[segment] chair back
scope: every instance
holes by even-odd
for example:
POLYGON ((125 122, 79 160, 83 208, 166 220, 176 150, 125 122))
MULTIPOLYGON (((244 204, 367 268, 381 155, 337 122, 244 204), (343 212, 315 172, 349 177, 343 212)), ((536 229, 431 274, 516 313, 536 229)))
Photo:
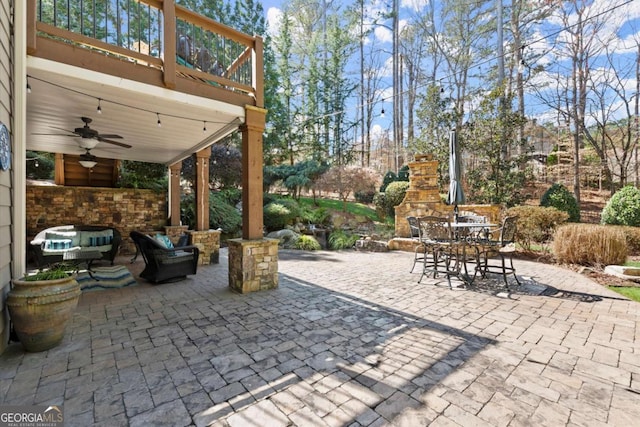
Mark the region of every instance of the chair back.
POLYGON ((451 236, 452 236, 449 218, 447 217, 431 216, 418 217, 419 228, 420 232, 421 240, 425 242, 447 242, 451 241, 451 236))
POLYGON ((500 236, 500 242, 503 247, 507 245, 515 242, 515 237, 517 229, 517 222, 518 216, 509 216, 504 219, 501 229, 500 236))
POLYGON ((148 263, 154 260, 158 249, 162 250, 166 250, 166 248, 153 238, 147 235, 134 230, 130 232, 130 236, 138 248, 144 259, 146 263, 148 263))
POLYGON ((418 221, 417 217, 411 216, 409 216, 405 219, 407 219, 409 226, 410 233, 410 237, 414 239, 420 239, 420 230, 418 221))

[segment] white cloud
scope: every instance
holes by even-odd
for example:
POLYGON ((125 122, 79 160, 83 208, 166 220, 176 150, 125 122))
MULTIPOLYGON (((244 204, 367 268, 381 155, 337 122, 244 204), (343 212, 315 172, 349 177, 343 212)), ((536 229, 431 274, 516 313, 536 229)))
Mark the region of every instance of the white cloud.
POLYGON ((410 9, 416 12, 418 12, 422 10, 425 6, 429 4, 429 0, 401 0, 400 7, 410 9))
POLYGON ((384 43, 392 43, 393 37, 392 31, 387 28, 381 26, 377 26, 374 30, 374 34, 377 40, 384 43))
POLYGON ((279 33, 282 17, 282 10, 278 8, 274 7, 270 7, 267 12, 266 22, 267 24, 267 31, 272 37, 279 33))

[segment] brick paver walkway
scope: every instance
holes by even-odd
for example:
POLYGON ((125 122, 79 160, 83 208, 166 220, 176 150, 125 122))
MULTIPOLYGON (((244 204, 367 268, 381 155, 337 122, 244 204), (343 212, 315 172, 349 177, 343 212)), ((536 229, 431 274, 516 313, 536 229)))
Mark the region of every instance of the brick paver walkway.
POLYGON ((417 284, 419 273, 409 274, 413 253, 306 252, 281 251, 279 289, 247 295, 234 294, 228 289, 226 259, 221 255, 221 264, 200 268, 198 275, 182 282, 153 286, 146 284, 124 289, 84 293, 61 345, 45 353, 27 354, 15 343, 0 358, 0 404, 52 404, 64 406, 66 426, 274 426, 521 426, 632 426, 640 420, 640 304, 628 301, 578 274, 552 266, 516 260, 517 271, 525 286, 509 295, 480 286, 475 290, 448 289, 446 282, 429 279, 417 284))

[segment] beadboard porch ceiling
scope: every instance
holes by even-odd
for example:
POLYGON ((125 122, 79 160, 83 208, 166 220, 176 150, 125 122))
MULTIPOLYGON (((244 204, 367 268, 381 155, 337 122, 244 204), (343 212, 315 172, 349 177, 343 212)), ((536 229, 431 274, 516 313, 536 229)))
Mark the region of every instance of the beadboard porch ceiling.
POLYGON ((159 163, 171 165, 214 143, 235 130, 244 122, 244 109, 239 106, 120 78, 36 57, 28 57, 27 68, 28 81, 31 91, 27 96, 27 149, 40 151, 78 155, 86 151, 79 146, 80 137, 64 136, 73 134, 60 129, 72 131, 84 125, 80 117, 91 117, 90 127, 102 134, 117 134, 124 138, 115 140, 131 145, 131 148, 124 148, 101 141, 90 153, 98 157, 159 163), (96 111, 99 103, 101 108, 101 115, 96 111), (159 117, 161 128, 157 123, 159 117))

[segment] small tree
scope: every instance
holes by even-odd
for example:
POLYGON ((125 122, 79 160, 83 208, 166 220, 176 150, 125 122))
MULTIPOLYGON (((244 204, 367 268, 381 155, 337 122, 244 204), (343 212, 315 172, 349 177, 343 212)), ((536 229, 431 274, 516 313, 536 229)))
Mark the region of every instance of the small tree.
POLYGON ((347 207, 347 200, 350 195, 356 192, 361 192, 374 190, 377 183, 376 175, 371 170, 364 168, 356 167, 334 166, 322 175, 317 182, 316 188, 323 191, 335 192, 343 202, 343 209, 346 213, 347 207))

